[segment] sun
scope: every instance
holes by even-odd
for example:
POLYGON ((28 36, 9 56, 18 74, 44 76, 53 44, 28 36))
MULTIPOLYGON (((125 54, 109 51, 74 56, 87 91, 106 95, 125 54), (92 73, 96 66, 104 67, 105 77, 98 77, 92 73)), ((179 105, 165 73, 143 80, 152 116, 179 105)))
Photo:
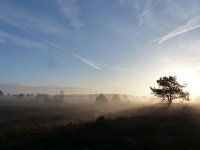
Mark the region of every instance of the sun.
POLYGON ((187 84, 187 87, 184 89, 187 90, 190 94, 192 96, 196 96, 200 95, 200 80, 194 70, 176 70, 175 72, 174 70, 174 75, 177 76, 177 81, 182 84, 185 83, 187 84))

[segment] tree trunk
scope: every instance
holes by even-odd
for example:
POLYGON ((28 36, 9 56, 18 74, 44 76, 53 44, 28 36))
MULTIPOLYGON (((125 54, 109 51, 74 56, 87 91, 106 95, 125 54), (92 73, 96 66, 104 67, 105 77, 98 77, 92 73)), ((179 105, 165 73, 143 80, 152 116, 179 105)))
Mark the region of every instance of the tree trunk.
POLYGON ((168 109, 170 107, 172 103, 172 99, 170 98, 168 102, 168 109))

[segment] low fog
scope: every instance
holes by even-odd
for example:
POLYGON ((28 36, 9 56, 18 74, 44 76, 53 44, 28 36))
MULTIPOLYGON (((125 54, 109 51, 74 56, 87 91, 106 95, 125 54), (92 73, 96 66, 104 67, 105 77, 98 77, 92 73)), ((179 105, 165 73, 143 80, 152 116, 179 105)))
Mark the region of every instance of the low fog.
MULTIPOLYGON (((62 90, 55 95, 44 94, 37 92, 37 94, 22 94, 24 93, 16 94, 7 94, 1 91, 0 102, 0 127, 6 126, 21 128, 40 125, 45 126, 58 125, 83 122, 95 120, 100 116, 104 116, 110 118, 122 116, 128 116, 138 114, 144 114, 145 111, 141 111, 141 109, 162 106, 166 106, 159 99, 152 97, 145 97, 147 96, 139 97, 130 95, 112 94, 75 94, 67 95, 62 90)), ((184 105, 192 106, 198 104, 200 101, 200 97, 195 97, 192 101, 183 103, 174 102, 173 106, 178 105, 184 105)))

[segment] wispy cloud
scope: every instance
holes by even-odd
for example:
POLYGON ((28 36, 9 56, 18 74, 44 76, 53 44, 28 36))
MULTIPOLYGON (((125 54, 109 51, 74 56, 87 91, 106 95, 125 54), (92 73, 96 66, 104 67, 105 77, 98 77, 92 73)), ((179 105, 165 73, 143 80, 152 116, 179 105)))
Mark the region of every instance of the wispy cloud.
POLYGON ((174 38, 179 35, 193 30, 199 28, 200 28, 200 20, 197 18, 190 20, 184 25, 180 26, 175 29, 171 31, 167 34, 162 37, 156 39, 151 41, 151 42, 155 42, 162 43, 173 38, 174 38))
POLYGON ((148 0, 144 1, 136 0, 119 0, 121 6, 125 6, 132 7, 138 14, 137 18, 138 18, 139 25, 147 24, 151 24, 153 16, 153 9, 152 4, 154 0, 148 0))
POLYGON ((9 20, 9 19, 4 17, 0 15, 0 20, 1 20, 13 26, 15 26, 15 27, 20 29, 26 32, 31 32, 22 26, 18 24, 11 20, 9 20))
POLYGON ((143 72, 137 69, 130 68, 122 66, 117 66, 106 64, 105 64, 95 63, 102 68, 103 68, 116 71, 121 72, 126 72, 139 74, 143 72))
POLYGON ((100 67, 94 63, 89 60, 82 57, 76 54, 74 54, 74 56, 81 60, 83 62, 96 69, 101 70, 101 67, 100 67))
MULTIPOLYGON (((62 47, 61 47, 53 42, 50 41, 40 36, 34 32, 29 29, 26 29, 28 28, 21 26, 23 25, 20 25, 17 23, 13 21, 8 19, 1 16, 0 15, 0 20, 1 20, 21 30, 32 35, 41 41, 43 41, 40 43, 46 43, 43 45, 46 45, 46 47, 53 47, 60 50, 63 50, 62 47)), ((57 50, 51 49, 51 51, 53 51, 59 54, 61 54, 61 52, 57 50)), ((12 36, 18 37, 15 35, 10 34, 9 38, 10 36, 10 40, 12 36)), ((2 38, 2 42, 5 42, 4 38, 3 40, 2 38)), ((29 41, 31 40, 25 39, 29 41)), ((25 40, 24 37, 23 39, 25 40)), ((19 40, 19 37, 18 38, 19 40)))
POLYGON ((8 23, 13 26, 30 34, 44 42, 51 46, 53 46, 53 47, 58 49, 62 49, 63 48, 53 42, 50 41, 40 36, 34 32, 29 29, 26 29, 28 28, 21 26, 23 25, 20 25, 17 23, 13 21, 8 19, 1 16, 0 15, 0 20, 4 21, 4 22, 8 23))
MULTIPOLYGON (((38 19, 34 17, 35 16, 29 14, 27 15, 15 10, 16 15, 17 14, 21 14, 21 18, 15 19, 14 20, 12 15, 6 18, 1 15, 0 16, 0 20, 1 20, 25 32, 32 35, 36 38, 40 40, 40 42, 36 42, 17 36, 13 34, 9 34, 2 31, 0 33, 0 42, 10 41, 11 42, 16 45, 24 46, 29 47, 38 47, 42 48, 51 47, 55 48, 50 51, 54 51, 60 54, 66 54, 67 51, 69 53, 84 63, 95 69, 100 70, 103 68, 105 68, 117 71, 124 72, 129 70, 126 68, 115 66, 99 64, 91 61, 77 54, 76 54, 69 50, 55 43, 44 38, 40 35, 33 31, 34 27, 27 27, 28 24, 21 24, 21 23, 16 20, 18 20, 22 19, 23 20, 30 20, 28 21, 29 23, 32 18, 36 23, 38 22, 42 22, 40 21, 39 17, 38 19)), ((79 13, 79 9, 74 0, 65 0, 67 1, 62 0, 58 0, 61 9, 68 19, 70 19, 71 23, 78 18, 79 13)), ((70 24, 73 26, 77 29, 81 29, 82 24, 78 25, 79 24, 70 24)), ((45 19, 43 22, 47 22, 49 25, 49 21, 45 19)), ((43 27, 48 27, 47 25, 43 25, 43 27)), ((40 26, 40 23, 39 25, 36 26, 40 26)))
POLYGON ((128 69, 123 67, 114 66, 106 64, 102 64, 98 63, 98 65, 104 68, 106 68, 117 71, 123 72, 128 71, 128 69))
POLYGON ((80 21, 78 17, 79 17, 80 13, 80 9, 77 4, 76 2, 78 1, 74 0, 57 0, 58 4, 60 8, 59 8, 61 12, 62 12, 67 19, 69 19, 70 25, 77 29, 78 31, 83 25, 81 21, 80 21))
POLYGON ((27 47, 32 47, 41 48, 45 48, 49 47, 45 44, 40 42, 29 40, 25 38, 20 37, 9 33, 4 32, 0 30, 0 41, 7 42, 5 41, 10 41, 12 43, 16 45, 27 47))
POLYGON ((139 17, 138 15, 139 23, 140 25, 148 23, 149 24, 151 24, 153 20, 153 14, 154 16, 153 11, 153 5, 152 7, 153 0, 147 0, 145 4, 144 2, 144 4, 141 11, 140 12, 139 17))
POLYGON ((24 38, 19 37, 15 35, 6 33, 2 31, 0 31, 0 42, 5 42, 3 41, 8 40, 14 43, 14 44, 29 47, 37 46, 38 47, 43 48, 47 47, 47 45, 51 47, 55 48, 60 51, 54 51, 60 54, 62 54, 66 52, 66 51, 68 52, 77 58, 91 67, 95 69, 96 69, 100 70, 101 68, 100 67, 96 65, 92 62, 68 50, 67 50, 61 46, 42 37, 28 29, 20 25, 15 22, 0 16, 0 19, 10 24, 15 27, 28 33, 34 36, 42 41, 44 43, 34 42, 24 38), (42 44, 45 43, 47 44, 42 44))
POLYGON ((62 24, 56 21, 52 18, 41 14, 39 16, 30 12, 28 12, 24 10, 19 10, 15 8, 11 7, 5 6, 5 8, 0 6, 0 20, 6 22, 24 30, 30 29, 34 31, 34 32, 38 32, 41 34, 45 34, 57 36, 65 36, 65 35, 70 33, 70 31, 65 28, 62 24))

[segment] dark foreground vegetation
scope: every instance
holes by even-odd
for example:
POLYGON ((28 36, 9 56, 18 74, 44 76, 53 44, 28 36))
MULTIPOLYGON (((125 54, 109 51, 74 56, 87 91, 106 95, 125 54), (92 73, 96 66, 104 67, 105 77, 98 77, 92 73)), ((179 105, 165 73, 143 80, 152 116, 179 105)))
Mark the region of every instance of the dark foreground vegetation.
POLYGON ((25 149, 34 150, 54 149, 59 150, 65 149, 74 150, 117 150, 150 149, 168 150, 179 149, 196 150, 200 149, 200 112, 197 107, 191 106, 175 106, 169 109, 159 106, 149 106, 147 107, 139 108, 134 110, 130 109, 122 112, 115 116, 115 115, 110 114, 98 117, 95 121, 62 125, 40 126, 32 126, 24 128, 4 128, 4 132, 1 132, 0 139, 0 149, 8 149, 13 150, 17 149, 21 150, 25 149), (119 118, 119 114, 123 115, 119 118))

